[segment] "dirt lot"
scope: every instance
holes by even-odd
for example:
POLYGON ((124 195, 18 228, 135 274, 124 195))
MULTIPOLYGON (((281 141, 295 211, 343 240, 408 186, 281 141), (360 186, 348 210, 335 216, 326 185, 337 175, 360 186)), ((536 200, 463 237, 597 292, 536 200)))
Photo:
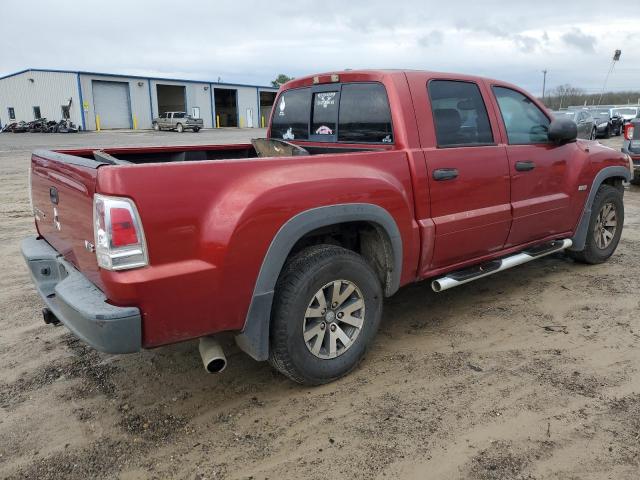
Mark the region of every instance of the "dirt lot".
MULTIPOLYGON (((235 142, 256 135, 256 131, 229 130, 192 134, 152 133, 111 133, 72 135, 0 134, 0 257, 5 273, 0 280, 0 478, 74 479, 105 478, 266 479, 302 478, 515 479, 637 479, 640 466, 640 320, 638 313, 640 284, 640 188, 626 191, 626 223, 619 250, 607 264, 589 267, 577 264, 559 254, 441 294, 434 294, 426 282, 405 288, 386 303, 382 327, 368 357, 354 373, 333 384, 317 388, 299 387, 229 346, 229 369, 219 377, 204 374, 195 342, 124 356, 102 355, 80 344, 62 327, 44 326, 40 313, 41 305, 19 254, 19 240, 33 231, 26 186, 29 151, 42 146, 235 142)), ((619 138, 608 142, 619 149, 619 138)))

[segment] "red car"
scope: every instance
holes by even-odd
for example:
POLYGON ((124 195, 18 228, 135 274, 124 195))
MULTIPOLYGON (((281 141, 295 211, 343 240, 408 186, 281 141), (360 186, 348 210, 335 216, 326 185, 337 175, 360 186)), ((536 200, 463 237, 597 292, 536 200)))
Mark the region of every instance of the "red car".
POLYGON ((403 285, 432 277, 433 290, 442 291, 563 249, 580 262, 597 263, 607 260, 615 251, 624 225, 623 182, 631 179, 630 157, 594 142, 577 140, 574 122, 552 118, 549 112, 525 91, 504 82, 462 75, 411 71, 349 71, 298 78, 281 87, 271 117, 267 138, 246 145, 92 149, 34 152, 31 165, 31 194, 38 235, 24 240, 22 251, 45 305, 45 322, 62 322, 79 337, 101 351, 121 354, 197 338, 206 369, 219 372, 227 362, 213 334, 232 331, 240 348, 257 360, 269 360, 275 368, 297 382, 321 385, 353 370, 373 339, 381 319, 383 298, 392 295, 403 285))

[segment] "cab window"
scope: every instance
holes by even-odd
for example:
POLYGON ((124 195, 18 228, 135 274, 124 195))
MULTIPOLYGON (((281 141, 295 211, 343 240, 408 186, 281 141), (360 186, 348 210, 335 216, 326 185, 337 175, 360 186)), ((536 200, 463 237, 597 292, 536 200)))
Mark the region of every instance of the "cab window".
POLYGON ((433 80, 428 83, 428 91, 430 100, 438 147, 453 147, 491 145, 494 141, 488 114, 478 86, 473 82, 442 80, 433 80))
POLYGON ((493 91, 498 103, 501 114, 507 133, 509 144, 535 144, 548 142, 548 133, 550 121, 540 108, 530 99, 521 93, 509 88, 494 86, 493 91))
POLYGON ((393 143, 393 137, 390 108, 385 88, 381 83, 364 83, 362 84, 344 84, 341 91, 340 102, 340 113, 338 129, 338 141, 356 143, 393 143))
POLYGON ((288 90, 281 94, 277 102, 274 106, 274 111, 272 115, 271 132, 271 137, 287 140, 304 140, 308 139, 310 112, 310 88, 301 88, 288 90))

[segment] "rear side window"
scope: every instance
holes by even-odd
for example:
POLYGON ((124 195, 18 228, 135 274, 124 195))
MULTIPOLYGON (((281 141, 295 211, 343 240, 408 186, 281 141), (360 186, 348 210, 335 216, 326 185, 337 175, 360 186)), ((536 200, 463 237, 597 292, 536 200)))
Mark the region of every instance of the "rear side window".
POLYGON ((338 131, 338 141, 346 142, 385 143, 393 143, 391 116, 388 100, 384 86, 380 84, 372 83, 370 84, 344 84, 341 91, 340 102, 340 113, 338 131))
POLYGON ((494 140, 485 104, 477 84, 469 82, 442 80, 431 80, 428 85, 428 89, 436 133, 438 147, 472 146, 493 144, 494 140))
POLYGON ((507 133, 509 144, 525 144, 548 143, 548 131, 550 122, 546 115, 534 104, 532 100, 517 91, 504 87, 492 87, 496 97, 507 133))
POLYGON ((282 94, 274 108, 271 127, 271 136, 274 138, 279 138, 287 140, 304 139, 308 139, 309 124, 310 116, 310 99, 309 88, 296 89, 288 90, 282 94))

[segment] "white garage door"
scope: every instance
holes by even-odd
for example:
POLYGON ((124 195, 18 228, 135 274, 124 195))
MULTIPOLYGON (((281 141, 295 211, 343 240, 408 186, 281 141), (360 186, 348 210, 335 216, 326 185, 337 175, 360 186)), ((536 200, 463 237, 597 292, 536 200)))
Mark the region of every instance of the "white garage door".
POLYGON ((132 128, 131 119, 129 89, 129 84, 125 82, 119 82, 97 81, 92 81, 93 91, 93 96, 95 112, 99 116, 100 120, 101 129, 117 129, 121 128, 126 129, 132 128))

